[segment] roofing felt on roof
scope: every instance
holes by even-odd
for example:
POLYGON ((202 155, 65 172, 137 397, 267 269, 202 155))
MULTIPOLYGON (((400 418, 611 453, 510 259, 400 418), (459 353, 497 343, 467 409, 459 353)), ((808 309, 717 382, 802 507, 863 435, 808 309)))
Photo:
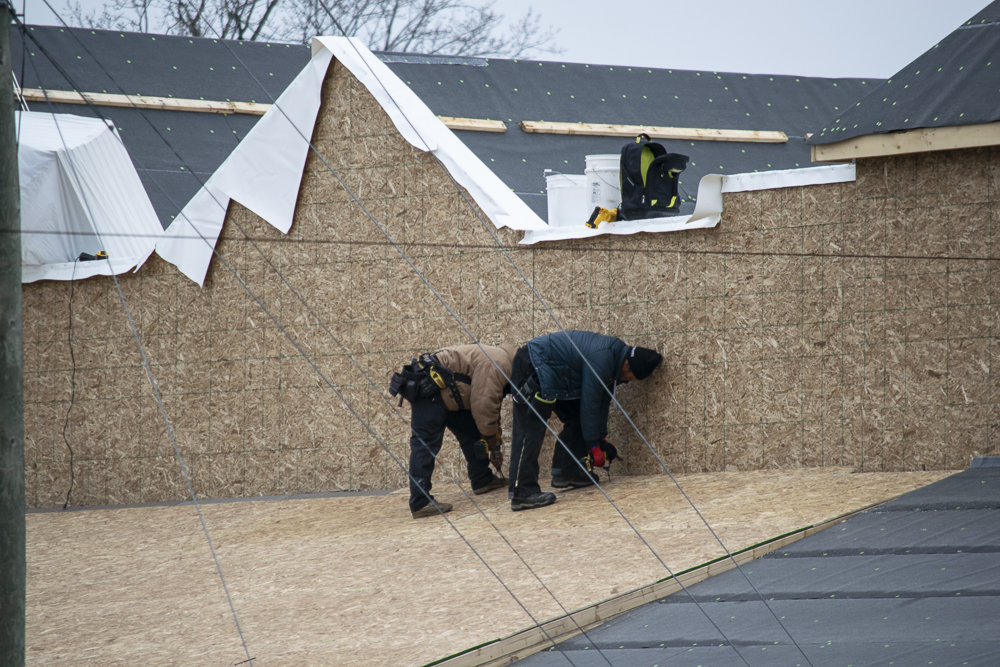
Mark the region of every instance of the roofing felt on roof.
POLYGON ((959 126, 1000 121, 1000 107, 997 103, 1000 81, 1000 1, 996 0, 843 113, 832 116, 810 139, 811 144, 825 144, 846 140, 858 136, 924 128, 959 126))
POLYGON ((687 202, 680 212, 690 214, 700 178, 707 173, 729 174, 809 167, 811 155, 803 137, 836 110, 844 109, 882 81, 873 79, 833 79, 577 64, 538 61, 489 59, 486 67, 391 62, 386 64, 438 115, 498 119, 508 125, 505 133, 456 132, 463 142, 543 218, 547 219, 544 170, 583 174, 586 154, 618 154, 628 139, 612 137, 527 134, 519 128, 521 120, 620 124, 746 130, 780 130, 790 136, 785 144, 701 141, 689 142, 659 140, 670 151, 690 156, 690 164, 680 180, 682 193, 687 202))
MULTIPOLYGON (((744 566, 744 571, 815 667, 908 664, 995 665, 1000 646, 995 627, 1000 604, 1000 467, 966 470, 792 544, 744 566), (968 509, 971 500, 981 509, 968 509)), ((553 649, 522 660, 526 667, 565 665, 567 656, 579 667, 607 664, 596 649, 600 648, 615 667, 666 664, 682 667, 700 665, 801 665, 807 662, 737 569, 729 571, 688 588, 701 607, 700 611, 683 591, 614 619, 600 629, 559 644, 565 656, 553 649), (729 642, 723 639, 702 610, 725 632, 729 642), (735 643, 747 664, 729 643, 735 643)))
MULTIPOLYGON (((522 120, 535 120, 784 131, 791 138, 785 144, 662 141, 669 150, 691 156, 688 168, 681 178, 682 213, 691 213, 700 177, 708 173, 728 174, 807 167, 811 163, 804 135, 833 112, 847 107, 881 80, 826 79, 528 61, 380 54, 380 58, 438 115, 498 119, 508 125, 506 134, 458 131, 459 138, 542 218, 547 219, 544 169, 582 174, 586 154, 619 153, 626 139, 609 137, 526 134, 517 124, 522 120)), ((256 43, 83 29, 30 26, 23 86, 180 98, 272 102, 303 68, 311 53, 302 45, 256 43), (72 78, 72 84, 44 57, 43 48, 72 78)), ((99 107, 101 114, 115 121, 162 223, 166 226, 258 120, 253 116, 99 107)), ((89 107, 54 104, 56 113, 95 115, 89 107)), ((20 35, 14 32, 15 72, 22 72, 20 35)), ((48 105, 32 104, 32 110, 48 111, 48 105)))

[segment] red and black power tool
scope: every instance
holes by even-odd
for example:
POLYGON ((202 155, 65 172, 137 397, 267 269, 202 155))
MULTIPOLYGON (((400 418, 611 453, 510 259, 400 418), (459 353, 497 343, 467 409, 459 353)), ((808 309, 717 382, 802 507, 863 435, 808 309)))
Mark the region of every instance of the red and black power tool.
POLYGON ((601 442, 596 446, 592 448, 584 458, 584 463, 588 473, 593 473, 594 468, 609 468, 612 461, 618 458, 618 452, 616 447, 605 438, 602 438, 601 442))

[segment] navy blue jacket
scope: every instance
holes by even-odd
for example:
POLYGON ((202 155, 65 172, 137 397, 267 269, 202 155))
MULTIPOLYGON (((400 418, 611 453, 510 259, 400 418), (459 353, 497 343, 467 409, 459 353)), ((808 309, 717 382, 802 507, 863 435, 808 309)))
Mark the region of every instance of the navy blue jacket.
POLYGON ((546 399, 580 400, 580 414, 582 434, 589 448, 596 446, 607 434, 608 413, 615 381, 630 349, 628 345, 617 338, 586 331, 567 331, 554 333, 534 338, 526 344, 541 387, 540 396, 546 399), (594 371, 580 357, 581 351, 594 371), (567 334, 580 351, 567 339, 567 334))

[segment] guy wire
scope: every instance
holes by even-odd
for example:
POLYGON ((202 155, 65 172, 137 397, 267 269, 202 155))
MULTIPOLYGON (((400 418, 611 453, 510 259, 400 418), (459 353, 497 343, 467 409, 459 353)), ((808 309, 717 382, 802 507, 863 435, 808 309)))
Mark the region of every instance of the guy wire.
MULTIPOLYGON (((975 256, 948 256, 842 253, 795 252, 761 251, 709 250, 637 248, 608 248, 599 249, 607 253, 625 253, 651 255, 684 255, 770 257, 833 259, 909 260, 916 261, 966 261, 981 262, 996 261, 997 257, 975 256)), ((390 243, 383 241, 352 241, 340 239, 283 239, 280 243, 303 245, 345 245, 389 247, 390 243)), ((469 243, 448 243, 405 241, 400 244, 405 247, 471 250, 496 249, 496 245, 469 243)), ((547 241, 545 245, 527 245, 518 247, 535 251, 580 251, 582 246, 562 245, 547 241)), ((21 231, 21 235, 90 236, 87 232, 36 230, 27 229, 21 231)), ((105 238, 160 238, 147 233, 133 233, 114 232, 105 234, 105 238)), ((170 238, 185 240, 200 240, 197 235, 179 234, 170 238)), ((249 236, 246 239, 267 243, 274 239, 249 236)), ((11 234, 9 229, 1 233, 11 234)))
MULTIPOLYGON (((403 471, 406 472, 408 477, 412 480, 412 475, 410 475, 407 469, 402 464, 395 456, 384 442, 374 432, 371 428, 369 424, 357 413, 351 405, 330 382, 322 373, 311 359, 298 344, 290 335, 278 321, 263 304, 252 291, 239 276, 235 271, 219 254, 217 250, 213 246, 212 250, 214 255, 218 257, 219 259, 241 284, 251 297, 260 305, 262 309, 272 320, 276 325, 289 340, 296 348, 301 355, 310 363, 320 376, 326 383, 338 396, 345 405, 352 413, 362 424, 383 448, 403 471)), ((498 581, 508 592, 511 596, 525 612, 534 624, 534 627, 538 627, 554 646, 557 646, 556 642, 552 638, 542 625, 542 623, 536 619, 534 617, 531 613, 510 589, 506 584, 485 560, 473 546, 472 546, 461 532, 447 516, 444 516, 446 520, 453 529, 471 549, 481 561, 484 565, 494 576, 498 581)), ((583 632, 582 628, 579 625, 574 617, 566 611, 564 606, 558 601, 548 588, 527 564, 520 556, 515 549, 511 545, 511 548, 518 557, 525 565, 527 568, 535 577, 543 587, 553 598, 563 611, 567 613, 567 615, 574 624, 583 632)), ((438 505, 430 495, 424 489, 422 491, 429 501, 434 504, 436 508, 440 511, 440 507, 438 505)), ((38 45, 40 50, 42 50, 43 53, 51 62, 52 60, 51 56, 45 52, 42 46, 31 36, 33 41, 38 45)), ((575 663, 567 656, 561 651, 560 651, 569 662, 575 667, 575 663)), ((170 195, 167 193, 160 187, 161 192, 170 199, 170 195)), ((201 237, 204 242, 211 247, 211 245, 205 237, 201 237)), ((175 443, 175 450, 178 456, 178 460, 180 461, 180 457, 179 450, 178 452, 175 443)), ((104 119, 102 115, 95 109, 94 110, 100 118, 104 119)), ((499 533, 499 531, 492 522, 488 522, 493 526, 495 530, 499 533)), ((105 74, 106 74, 111 78, 110 74, 104 69, 105 74)), ((95 62, 100 66, 99 60, 98 62, 96 58, 94 58, 95 62)), ((480 512, 483 512, 481 508, 477 505, 476 505, 480 512)), ((221 208, 221 202, 215 201, 221 208)), ((88 51, 88 54, 93 58, 93 54, 88 51)), ((154 130, 158 132, 155 127, 150 123, 154 130)), ((505 542, 510 543, 501 535, 505 542)), ((177 155, 178 159, 181 159, 179 155, 178 156, 175 151, 175 155, 177 155)), ((53 65, 58 66, 53 60, 53 65)), ((71 82, 72 80, 67 77, 67 80, 71 82)), ((60 72, 65 76, 67 76, 64 72, 60 72)), ((459 484, 459 488, 465 493, 461 487, 459 484)), ((182 468, 183 470, 183 461, 181 461, 182 468)), ((190 480, 188 480, 189 487, 190 489, 190 480)), ((199 516, 201 516, 200 509, 199 507, 199 516)), ((187 479, 187 474, 185 470, 185 476, 187 479)), ((193 490, 192 491, 192 496, 194 500, 193 490)), ((197 506, 197 501, 195 500, 196 508, 197 506)), ((211 542, 209 538, 210 548, 211 546, 211 542)), ((161 404, 161 409, 163 409, 162 402, 161 404)), ((164 413, 164 418, 166 418, 165 411, 164 413)), ((427 447, 426 443, 424 442, 424 446, 427 447)), ((225 583, 223 579, 223 584, 225 587, 225 583)), ((153 181, 156 182, 155 176, 153 181)), ((115 278, 116 283, 117 285, 117 278, 115 278)), ((147 369, 150 374, 151 370, 147 369)), ((206 538, 207 536, 207 527, 206 530, 206 538)), ((171 144, 167 143, 168 147, 171 144)), ((448 466, 445 466, 446 471, 448 466)), ((51 108, 51 102, 49 102, 50 106, 51 108)), ((214 555, 214 548, 213 550, 213 557, 214 555)), ((221 569, 220 571, 220 578, 221 576, 221 569)), ((604 657, 603 653, 600 654, 604 657)), ((37 76, 37 70, 36 72, 36 78, 37 76)), ((228 595, 228 589, 227 591, 227 597, 228 595)), ((606 662, 607 660, 606 656, 605 658, 606 662)), ((242 631, 241 634, 241 639, 242 637, 242 631)), ((85 50, 87 48, 84 46, 85 50)), ((143 115, 145 119, 145 115, 143 114, 143 115)), ((157 183, 157 184, 159 188, 159 184, 157 183)), ((457 485, 457 480, 455 480, 457 485)), ((473 501, 474 505, 476 503, 473 501)), ((248 661, 250 660, 248 656, 248 661)), ((468 494, 465 495, 468 497, 468 494)), ((165 137, 164 140, 166 142, 165 137)), ((281 275, 279 271, 279 275, 281 275)), ((489 521, 488 516, 487 519, 489 521)), ((169 423, 168 428, 169 430, 169 423)), ((204 520, 203 525, 204 527, 204 520)), ((237 625, 238 627, 238 620, 237 625)), ((214 194, 213 197, 214 200, 214 194)), ((144 357, 145 360, 145 354, 144 357)), ((235 610, 234 613, 235 616, 235 610)))
MULTIPOLYGON (((919 261, 966 261, 981 262, 996 261, 997 257, 975 256, 946 256, 845 253, 834 253, 802 252, 711 250, 636 248, 608 248, 600 248, 600 252, 654 255, 691 255, 749 257, 777 257, 831 259, 906 260, 919 261)), ((391 243, 384 241, 353 241, 338 239, 282 239, 280 243, 303 245, 348 245, 382 247, 390 247, 391 243)), ((401 243, 403 247, 486 250, 497 249, 495 244, 419 242, 407 241, 401 243)), ((545 245, 529 245, 517 247, 534 251, 580 251, 582 246, 562 245, 547 241, 545 245)), ((88 232, 40 230, 21 230, 21 235, 90 236, 88 232)), ((105 234, 105 238, 160 238, 147 233, 135 233, 114 232, 105 234)), ((170 238, 185 240, 200 240, 198 235, 179 234, 170 238)), ((266 243, 274 241, 271 239, 247 236, 247 240, 253 240, 266 243)), ((7 235, 13 232, 4 231, 7 235)))
MULTIPOLYGON (((812 664, 808 657, 797 643, 788 630, 768 604, 764 598, 750 580, 745 572, 718 536, 673 475, 631 418, 624 408, 618 401, 613 391, 603 384, 596 370, 569 335, 550 308, 507 251, 493 231, 472 204, 468 197, 463 191, 450 172, 433 153, 431 153, 440 167, 449 178, 468 205, 470 209, 493 239, 496 245, 503 253, 508 260, 521 276, 526 285, 528 285, 534 295, 543 306, 563 334, 580 356, 582 360, 587 366, 604 390, 609 395, 611 400, 622 413, 636 432, 656 458, 664 470, 677 487, 685 499, 696 513, 725 552, 729 558, 740 571, 779 625, 806 660, 812 667, 812 664)), ((360 52, 337 21, 323 0, 318 0, 328 15, 354 49, 360 60, 365 64, 369 71, 375 78, 386 93, 393 101, 407 122, 424 144, 426 146, 430 145, 423 138, 419 130, 409 118, 400 104, 396 103, 388 89, 381 81, 377 74, 360 52)), ((666 569, 673 577, 673 573, 641 535, 638 530, 633 527, 637 534, 666 569)), ((615 504, 596 480, 595 484, 608 501, 615 507, 630 526, 632 525, 621 511, 615 504)), ((581 461, 575 459, 567 446, 559 440, 557 435, 557 440, 571 456, 582 472, 586 475, 587 473, 581 461)), ((530 401, 525 402, 531 408, 540 419, 540 416, 530 401)), ((746 661, 733 642, 730 642, 739 655, 746 661)), ((716 625, 717 630, 722 634, 723 638, 728 639, 721 629, 716 625)), ((699 608, 711 622, 711 619, 699 604, 699 608)), ((694 603, 698 604, 693 595, 689 591, 688 593, 694 603)), ((380 228, 380 231, 389 238, 385 231, 380 228)), ((362 203, 355 196, 355 198, 359 205, 362 203)), ((467 333, 471 336, 471 332, 466 329, 467 333)), ((346 188, 348 187, 341 181, 342 185, 346 188)), ((411 265, 416 271, 416 266, 411 265)), ((334 174, 340 180, 339 175, 334 174)), ((244 65, 248 72, 250 70, 244 65)), ((427 282, 421 274, 422 279, 427 282)), ((369 216, 374 220, 369 212, 369 216)))
MULTIPOLYGON (((478 340, 467 328, 462 320, 447 304, 422 273, 417 268, 405 253, 388 234, 373 215, 314 146, 309 138, 305 137, 299 129, 292 123, 296 131, 308 144, 310 148, 324 164, 348 193, 420 278, 474 342, 482 349, 482 345, 478 340)), ((670 575, 674 576, 672 571, 604 490, 599 483, 595 483, 608 502, 615 508, 625 521, 670 575)), ((688 594, 699 609, 718 631, 725 640, 730 644, 746 664, 746 660, 733 642, 729 641, 725 634, 680 581, 674 578, 688 594)), ((246 66, 227 44, 226 46, 237 60, 265 93, 270 96, 253 73, 246 66)), ((568 447, 560 440, 554 430, 546 424, 546 429, 553 433, 560 444, 569 452, 568 447)), ((486 355, 509 382, 511 380, 488 354, 486 355)), ((323 2, 319 0, 321 4, 336 24, 337 22, 323 2)), ((539 413, 528 400, 527 404, 540 419, 539 413)), ((273 106, 285 116, 284 112, 276 102, 273 106)), ((513 388, 520 396, 524 397, 519 388, 513 388)), ((582 468, 582 463, 578 460, 576 464, 582 468)), ((356 48, 351 41, 352 48, 356 48)), ((344 31, 337 23, 338 28, 344 31)))
MULTIPOLYGON (((180 453, 157 384, 137 330, 110 258, 106 257, 106 261, 112 278, 114 282, 131 330, 136 340, 144 365, 176 456, 179 463, 195 507, 230 608, 238 633, 249 663, 252 667, 253 663, 238 618, 220 563, 210 536, 187 470, 180 453)), ((83 192, 74 162, 66 144, 57 116, 52 110, 52 102, 45 92, 47 102, 69 162, 71 174, 79 191, 83 192)), ((84 197, 84 202, 90 219, 94 220, 89 201, 84 197)), ((15 17, 15 21, 21 29, 23 38, 28 32, 25 26, 15 17)), ((100 233, 95 224, 94 231, 96 236, 101 239, 100 233)), ((37 70, 32 62, 36 77, 38 77, 37 70)), ((46 57, 56 65, 46 52, 46 57)), ((41 51, 42 46, 35 41, 41 51)), ((59 15, 53 10, 54 15, 59 15)), ((67 77, 67 81, 73 81, 67 77)))

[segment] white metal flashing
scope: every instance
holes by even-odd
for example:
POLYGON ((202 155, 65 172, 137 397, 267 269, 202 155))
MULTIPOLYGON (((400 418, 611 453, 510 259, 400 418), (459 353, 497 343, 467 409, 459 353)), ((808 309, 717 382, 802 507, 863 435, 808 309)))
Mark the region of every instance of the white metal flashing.
POLYGON ((793 170, 758 172, 725 176, 716 174, 705 175, 699 183, 696 207, 693 215, 632 221, 621 221, 601 224, 598 229, 587 228, 582 222, 576 226, 551 227, 538 231, 529 231, 519 243, 529 245, 540 242, 585 238, 607 234, 618 235, 628 235, 642 232, 651 233, 662 233, 715 227, 721 220, 723 209, 723 193, 749 191, 855 181, 856 177, 855 165, 851 164, 798 169, 793 170))
POLYGON ((312 45, 314 55, 327 48, 362 83, 381 105, 405 140, 418 149, 435 155, 459 184, 465 188, 497 228, 508 227, 519 230, 539 230, 547 228, 546 223, 540 218, 441 121, 420 98, 361 42, 355 38, 331 37, 314 37, 312 45))
POLYGON ((194 197, 187 204, 156 245, 156 252, 199 285, 203 284, 231 199, 236 200, 285 234, 290 229, 305 163, 320 104, 321 87, 333 53, 327 51, 316 54, 194 197))

